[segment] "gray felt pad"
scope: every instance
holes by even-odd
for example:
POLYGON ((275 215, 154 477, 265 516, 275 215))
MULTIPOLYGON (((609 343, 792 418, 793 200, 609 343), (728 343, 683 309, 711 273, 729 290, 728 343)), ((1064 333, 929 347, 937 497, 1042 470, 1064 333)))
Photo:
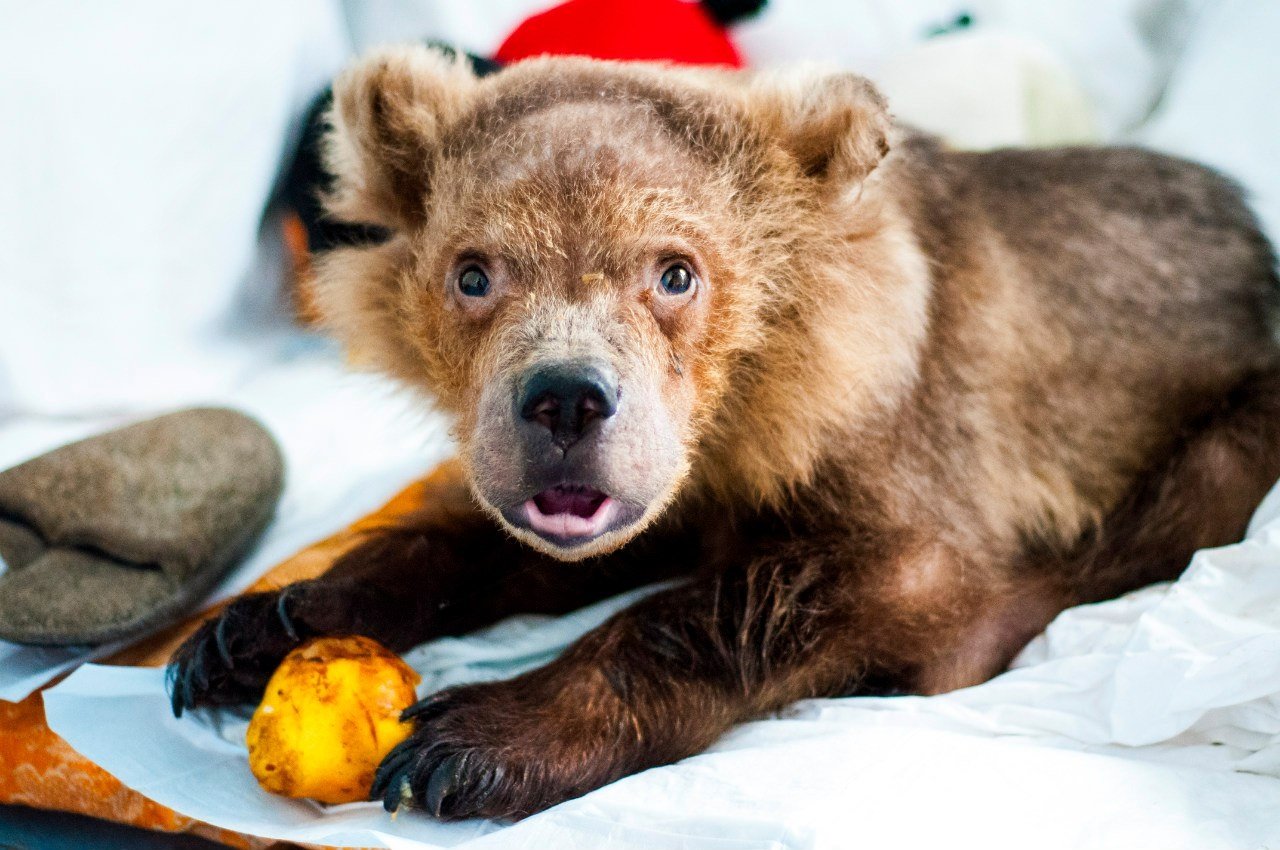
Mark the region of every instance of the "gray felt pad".
POLYGON ((59 449, 0 473, 0 556, 10 569, 0 577, 0 639, 39 645, 95 644, 130 637, 168 623, 193 605, 244 556, 270 520, 283 485, 283 461, 274 440, 256 421, 231 409, 207 408, 181 411, 112 431, 59 449))

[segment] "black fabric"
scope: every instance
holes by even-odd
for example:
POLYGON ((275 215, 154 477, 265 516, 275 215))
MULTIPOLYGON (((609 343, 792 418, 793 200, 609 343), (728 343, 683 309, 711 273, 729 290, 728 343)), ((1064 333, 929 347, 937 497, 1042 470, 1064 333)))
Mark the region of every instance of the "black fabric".
POLYGON ((701 5, 720 26, 727 27, 759 13, 766 4, 766 0, 702 0, 701 5))

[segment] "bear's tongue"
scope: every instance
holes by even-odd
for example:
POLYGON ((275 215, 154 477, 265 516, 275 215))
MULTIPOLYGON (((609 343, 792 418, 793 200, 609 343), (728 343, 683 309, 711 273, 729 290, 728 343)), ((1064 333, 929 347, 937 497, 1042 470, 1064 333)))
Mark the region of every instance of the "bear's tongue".
POLYGON ((606 494, 593 488, 577 485, 558 485, 541 492, 525 503, 526 513, 531 525, 535 531, 560 537, 592 537, 603 531, 612 515, 614 503, 606 494))
POLYGON ((602 492, 586 487, 570 485, 559 485, 543 491, 534 497, 535 504, 544 515, 551 515, 568 513, 583 518, 588 518, 594 515, 607 496, 602 492))

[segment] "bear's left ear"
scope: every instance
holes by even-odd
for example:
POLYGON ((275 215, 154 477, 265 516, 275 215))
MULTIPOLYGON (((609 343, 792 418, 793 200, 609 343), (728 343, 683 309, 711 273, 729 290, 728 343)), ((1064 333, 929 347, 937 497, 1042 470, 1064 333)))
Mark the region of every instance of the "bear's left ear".
POLYGON ((876 167, 888 152, 891 121, 885 100, 867 79, 851 73, 826 73, 801 70, 762 75, 754 79, 749 88, 753 111, 763 123, 764 128, 793 157, 806 175, 836 189, 859 183, 876 167))
POLYGON ((445 128, 462 115, 477 81, 464 56, 422 46, 384 48, 361 60, 340 75, 334 85, 334 99, 325 151, 326 166, 336 180, 324 200, 329 213, 345 221, 384 226, 393 230, 412 228, 422 221, 440 139, 445 128))

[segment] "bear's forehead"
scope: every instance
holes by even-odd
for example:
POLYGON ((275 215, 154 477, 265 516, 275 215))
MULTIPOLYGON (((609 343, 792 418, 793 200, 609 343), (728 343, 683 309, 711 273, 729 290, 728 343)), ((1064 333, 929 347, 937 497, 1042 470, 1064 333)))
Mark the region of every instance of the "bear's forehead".
POLYGON ((662 104, 647 98, 628 96, 593 97, 590 91, 577 91, 574 96, 504 105, 501 100, 485 105, 468 121, 462 122, 445 145, 443 167, 437 175, 439 222, 444 229, 441 244, 467 244, 482 252, 500 254, 528 270, 562 261, 594 263, 592 271, 623 264, 657 235, 685 234, 690 238, 706 229, 705 216, 718 204, 706 196, 716 168, 667 117, 662 104))
POLYGON ((558 184, 580 188, 587 184, 624 182, 673 188, 694 183, 705 169, 644 104, 576 100, 552 104, 504 122, 501 128, 476 126, 473 144, 463 157, 475 177, 487 184, 513 186, 534 181, 546 188, 558 184))
POLYGON ((448 209, 448 226, 456 239, 505 246, 507 252, 544 254, 550 244, 559 252, 598 254, 645 237, 646 232, 669 230, 709 203, 703 196, 708 184, 707 167, 644 110, 625 104, 570 101, 528 112, 456 157, 440 175, 436 188, 448 209))

